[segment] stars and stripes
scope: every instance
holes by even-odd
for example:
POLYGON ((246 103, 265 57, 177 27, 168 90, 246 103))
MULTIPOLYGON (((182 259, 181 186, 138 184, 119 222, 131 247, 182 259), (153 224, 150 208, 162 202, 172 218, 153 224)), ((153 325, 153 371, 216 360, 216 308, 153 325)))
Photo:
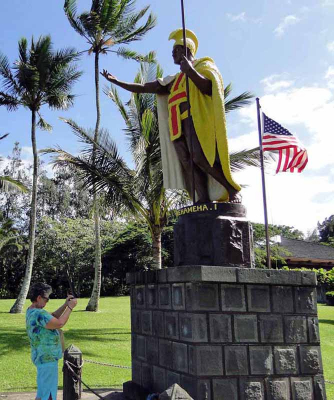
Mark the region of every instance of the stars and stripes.
POLYGON ((278 152, 278 163, 276 173, 281 172, 302 172, 308 161, 308 156, 306 150, 296 137, 291 134, 288 130, 273 120, 269 118, 262 112, 263 120, 262 131, 262 139, 263 151, 278 152))

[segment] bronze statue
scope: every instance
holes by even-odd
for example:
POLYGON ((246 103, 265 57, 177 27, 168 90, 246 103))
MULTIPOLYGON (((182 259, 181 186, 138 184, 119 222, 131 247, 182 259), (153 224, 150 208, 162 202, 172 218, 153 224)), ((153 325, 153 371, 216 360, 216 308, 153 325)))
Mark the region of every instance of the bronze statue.
POLYGON ((213 60, 209 57, 194 59, 198 46, 198 39, 192 31, 186 30, 187 59, 183 43, 182 28, 171 33, 169 39, 175 40, 172 54, 175 64, 180 66, 181 73, 144 84, 128 83, 120 81, 104 69, 102 75, 110 82, 133 93, 154 93, 158 95, 158 104, 159 126, 165 187, 175 189, 187 189, 190 194, 192 190, 192 180, 190 142, 192 137, 192 146, 195 189, 198 203, 218 201, 240 202, 239 192, 241 188, 233 179, 231 175, 226 130, 226 125, 224 103, 224 92, 222 78, 213 60), (189 79, 191 116, 188 116, 185 74, 189 79))

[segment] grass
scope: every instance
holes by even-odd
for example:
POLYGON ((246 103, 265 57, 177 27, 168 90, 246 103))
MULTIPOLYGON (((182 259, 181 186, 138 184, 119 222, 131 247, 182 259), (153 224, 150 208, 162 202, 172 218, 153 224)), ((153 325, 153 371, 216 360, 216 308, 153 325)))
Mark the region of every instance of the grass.
MULTIPOLYGON (((119 297, 117 298, 102 298, 100 302, 100 313, 94 313, 84 312, 88 299, 80 299, 78 305, 64 329, 66 346, 73 343, 83 352, 83 358, 85 359, 127 366, 131 366, 130 313, 129 297, 119 297)), ((8 311, 13 304, 13 300, 0 300, 0 392, 7 392, 34 391, 36 378, 35 368, 30 360, 30 348, 25 329, 25 314, 9 314, 8 311)), ((334 381, 334 307, 318 305, 323 365, 326 380, 334 381)), ((94 388, 116 388, 121 387, 123 383, 131 378, 131 371, 127 369, 121 369, 85 363, 82 377, 85 383, 94 388)), ((52 300, 48 304, 46 309, 51 313, 62 304, 63 300, 52 300)), ((328 400, 334 400, 334 384, 326 384, 327 396, 328 400)), ((62 375, 61 370, 62 366, 60 361, 59 370, 59 386, 62 387, 62 375)), ((27 301, 25 308, 31 303, 27 301)))

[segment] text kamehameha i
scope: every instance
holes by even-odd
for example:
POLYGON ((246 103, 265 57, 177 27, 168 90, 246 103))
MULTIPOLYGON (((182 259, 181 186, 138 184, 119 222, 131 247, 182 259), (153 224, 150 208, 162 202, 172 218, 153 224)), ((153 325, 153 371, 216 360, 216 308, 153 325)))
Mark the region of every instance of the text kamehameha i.
POLYGON ((179 216, 186 214, 192 213, 212 211, 216 211, 218 208, 216 202, 215 204, 207 205, 206 204, 196 205, 190 206, 176 211, 176 215, 179 216))

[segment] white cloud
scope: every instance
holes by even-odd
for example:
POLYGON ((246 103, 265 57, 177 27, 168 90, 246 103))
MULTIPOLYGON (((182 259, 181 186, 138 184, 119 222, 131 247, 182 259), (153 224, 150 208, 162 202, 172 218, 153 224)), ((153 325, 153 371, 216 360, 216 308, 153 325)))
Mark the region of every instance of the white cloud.
POLYGON ((329 52, 334 53, 334 41, 327 43, 327 48, 329 52))
POLYGON ((264 85, 264 90, 267 92, 272 92, 276 91, 280 89, 285 89, 291 87, 294 83, 294 81, 290 80, 283 79, 285 75, 283 75, 274 74, 270 76, 265 78, 260 82, 264 85))
POLYGON ((328 86, 329 88, 334 89, 334 67, 332 66, 330 66, 327 71, 325 75, 326 80, 327 78, 328 86))
POLYGON ((334 6, 334 0, 321 0, 321 5, 325 7, 328 6, 334 6))
POLYGON ((299 21, 300 23, 300 18, 299 18, 294 15, 289 15, 284 18, 274 31, 274 32, 277 37, 281 37, 285 32, 288 26, 291 26, 297 24, 299 21))
POLYGON ((238 22, 236 21, 245 22, 246 20, 246 12, 242 12, 239 14, 235 15, 228 13, 226 14, 228 19, 232 22, 238 22))
MULTIPOLYGON (((333 213, 332 206, 334 198, 334 159, 332 155, 334 146, 334 136, 333 132, 334 120, 334 97, 332 91, 325 87, 316 87, 306 86, 301 88, 289 87, 276 94, 269 93, 261 98, 262 109, 267 115, 281 124, 297 136, 308 150, 309 162, 305 170, 300 174, 282 173, 275 175, 273 167, 266 170, 270 173, 266 175, 269 217, 269 223, 291 225, 306 232, 315 228, 318 221, 322 221, 333 213)), ((258 206, 262 203, 261 172, 253 167, 236 175, 236 180, 242 184, 249 184, 247 188, 243 190, 243 203, 247 206, 249 219, 258 222, 263 222, 263 208, 258 206)), ((256 105, 254 104, 239 111, 241 122, 248 124, 249 128, 248 134, 229 141, 232 151, 258 146, 257 121, 256 105)), ((328 77, 334 77, 334 66, 327 71, 328 77)))

